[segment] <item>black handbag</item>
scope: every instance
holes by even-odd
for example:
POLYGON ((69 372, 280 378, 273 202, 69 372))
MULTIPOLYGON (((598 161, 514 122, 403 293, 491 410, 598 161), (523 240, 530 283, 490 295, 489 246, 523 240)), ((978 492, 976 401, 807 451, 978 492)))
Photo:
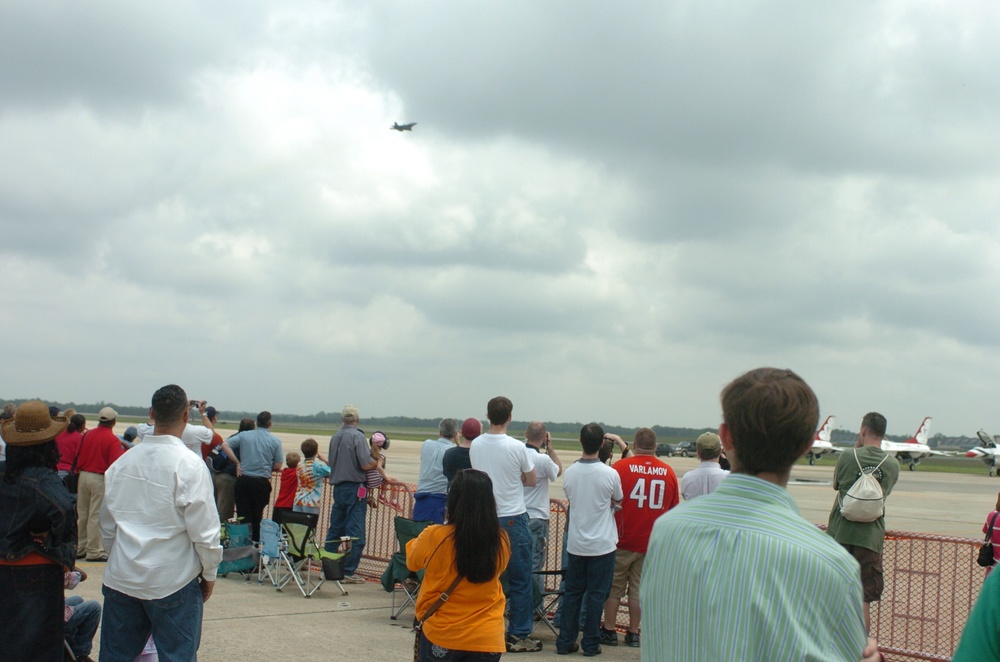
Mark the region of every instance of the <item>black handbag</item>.
POLYGON ((985 538, 986 542, 980 547, 977 560, 978 565, 984 567, 991 567, 995 565, 994 547, 992 541, 992 537, 995 521, 999 513, 994 512, 990 522, 988 531, 985 538))

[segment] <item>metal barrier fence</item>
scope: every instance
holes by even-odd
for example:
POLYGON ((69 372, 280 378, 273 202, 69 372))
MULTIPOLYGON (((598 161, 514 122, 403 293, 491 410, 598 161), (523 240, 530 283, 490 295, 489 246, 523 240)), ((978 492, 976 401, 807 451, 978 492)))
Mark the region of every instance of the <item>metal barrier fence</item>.
MULTIPOLYGON (((871 604, 871 634, 878 640, 880 649, 890 661, 915 660, 948 661, 957 645, 966 621, 983 584, 984 570, 975 563, 981 540, 928 534, 888 531, 886 535, 883 556, 885 587, 881 600, 871 604)), ((379 489, 378 506, 367 510, 365 547, 358 574, 378 579, 397 548, 393 520, 395 516, 412 517, 415 485, 404 483, 385 484, 379 489)), ((545 570, 560 569, 563 536, 566 527, 567 503, 553 498, 550 502, 550 538, 546 553, 545 570)), ((333 489, 325 484, 320 513, 330 513, 333 489)), ((325 538, 329 523, 327 517, 321 516, 316 536, 321 540, 325 538)), ((624 602, 618 612, 617 625, 623 629, 628 622, 624 602)), ((272 477, 272 495, 277 495, 279 478, 272 477)), ((548 577, 549 588, 555 588, 559 577, 548 577)))

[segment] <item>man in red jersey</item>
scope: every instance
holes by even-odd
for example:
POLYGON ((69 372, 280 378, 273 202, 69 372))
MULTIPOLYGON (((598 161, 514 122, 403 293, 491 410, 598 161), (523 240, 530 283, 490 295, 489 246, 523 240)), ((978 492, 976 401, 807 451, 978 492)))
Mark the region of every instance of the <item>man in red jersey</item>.
MULTIPOLYGON (((629 626, 624 640, 626 646, 639 647, 639 627, 641 618, 640 595, 640 579, 650 533, 657 518, 679 503, 678 481, 674 470, 655 456, 657 442, 655 432, 648 428, 639 428, 634 437, 634 454, 615 463, 613 467, 620 475, 624 497, 621 510, 616 514, 619 536, 611 591, 604 610, 604 626, 601 630, 601 644, 614 646, 618 644, 615 622, 621 598, 628 593, 629 626)), ((607 434, 617 445, 627 447, 618 435, 607 434)))
POLYGON ((88 431, 81 440, 77 464, 80 471, 77 506, 79 539, 77 558, 86 557, 87 561, 108 561, 108 554, 104 548, 99 526, 99 516, 104 498, 104 475, 110 465, 124 453, 121 441, 113 432, 117 417, 116 411, 110 407, 103 407, 99 413, 99 422, 97 427, 88 431))

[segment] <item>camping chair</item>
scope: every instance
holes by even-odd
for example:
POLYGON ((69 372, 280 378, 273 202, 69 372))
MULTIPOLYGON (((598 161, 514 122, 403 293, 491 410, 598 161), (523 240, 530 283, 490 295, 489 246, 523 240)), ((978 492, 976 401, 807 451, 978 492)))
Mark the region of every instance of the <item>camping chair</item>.
POLYGON ((424 572, 411 572, 406 565, 406 544, 411 540, 417 537, 433 521, 423 521, 419 522, 396 515, 394 519, 394 527, 399 546, 399 551, 393 555, 382 576, 381 581, 384 589, 392 594, 392 602, 390 619, 396 620, 407 606, 415 606, 415 601, 424 572), (402 591, 403 595, 402 604, 397 608, 395 603, 398 589, 402 591))
POLYGON ((221 526, 220 536, 223 548, 223 557, 218 567, 218 576, 225 577, 232 572, 239 572, 246 581, 250 581, 250 576, 259 566, 259 555, 251 540, 250 525, 243 523, 227 522, 221 526))
POLYGON ((272 585, 280 590, 289 579, 282 574, 282 552, 287 546, 287 542, 283 539, 280 526, 271 519, 263 519, 260 526, 260 552, 257 570, 258 576, 258 584, 262 585, 265 575, 271 581, 272 585))
POLYGON ((542 586, 541 590, 533 583, 533 592, 535 601, 534 612, 537 619, 533 625, 532 632, 537 628, 540 623, 545 623, 552 632, 558 636, 558 631, 549 618, 549 613, 554 614, 564 593, 560 583, 553 589, 548 588, 549 578, 554 577, 562 578, 565 570, 543 570, 533 572, 533 576, 542 578, 542 586))
POLYGON ((282 560, 290 574, 279 587, 279 591, 290 580, 294 580, 304 597, 311 597, 313 593, 319 589, 328 578, 335 582, 343 595, 349 594, 340 581, 343 577, 343 560, 350 545, 350 541, 341 546, 344 551, 333 553, 316 544, 315 533, 318 521, 318 515, 313 513, 285 512, 282 517, 281 529, 287 543, 285 549, 281 550, 282 560))

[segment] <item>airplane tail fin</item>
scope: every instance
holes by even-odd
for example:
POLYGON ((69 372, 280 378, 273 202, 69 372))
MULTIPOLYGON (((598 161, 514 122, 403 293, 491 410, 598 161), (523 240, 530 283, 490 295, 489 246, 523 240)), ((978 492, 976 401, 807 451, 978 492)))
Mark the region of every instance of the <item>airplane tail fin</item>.
POLYGON ((926 445, 929 437, 929 433, 932 417, 925 417, 921 423, 914 437, 907 440, 906 443, 922 444, 926 445))
POLYGON ((831 437, 832 428, 835 420, 834 416, 830 415, 825 420, 815 435, 814 440, 825 441, 830 441, 831 437))

